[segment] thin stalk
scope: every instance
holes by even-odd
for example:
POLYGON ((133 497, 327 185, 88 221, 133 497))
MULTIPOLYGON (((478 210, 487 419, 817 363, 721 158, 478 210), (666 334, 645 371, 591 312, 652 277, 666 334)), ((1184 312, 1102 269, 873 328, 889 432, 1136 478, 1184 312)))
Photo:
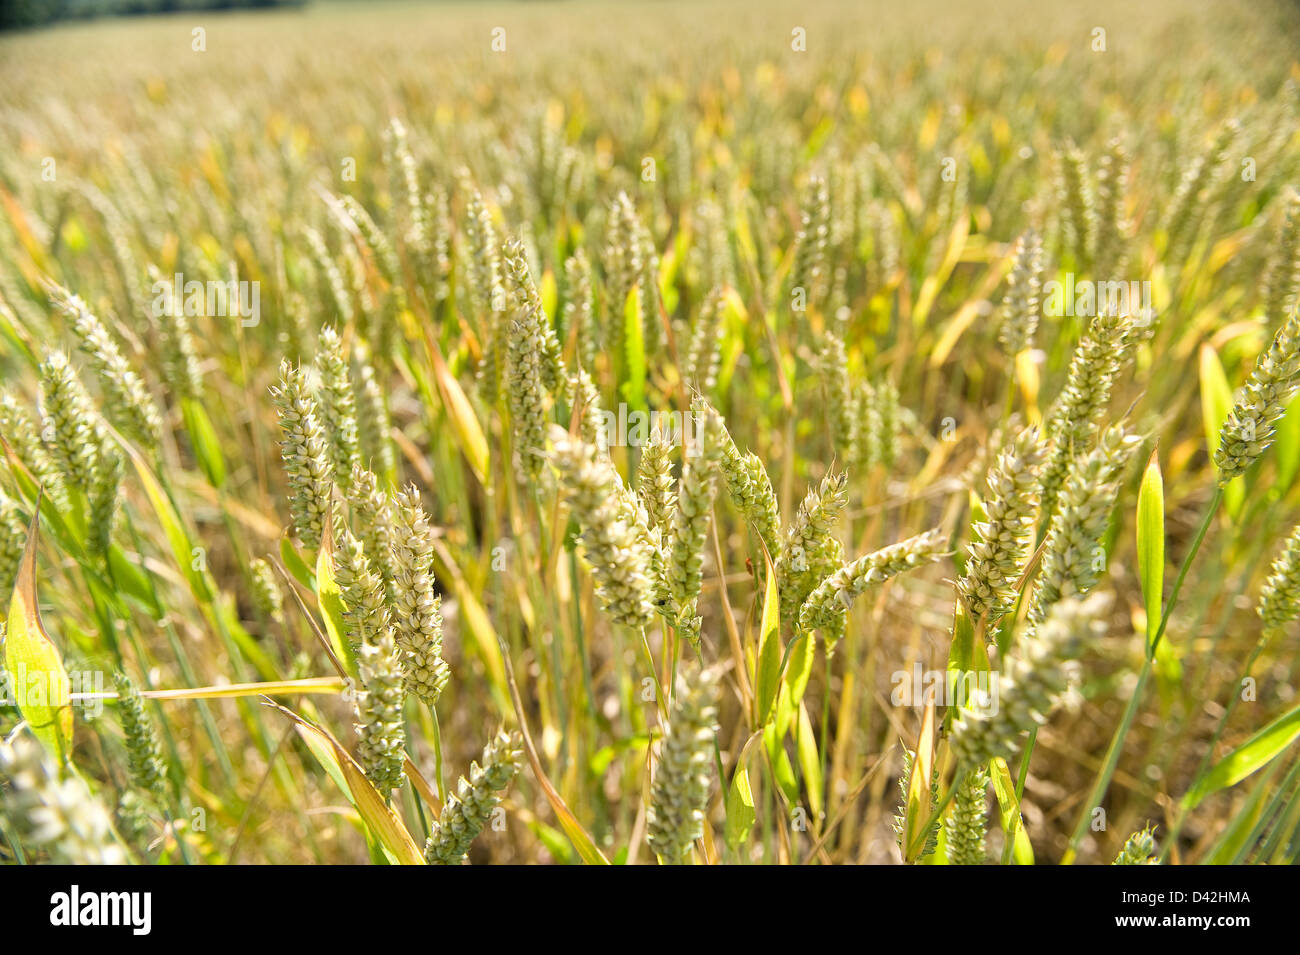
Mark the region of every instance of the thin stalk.
POLYGON ((1082 806, 1079 820, 1071 836, 1068 847, 1060 862, 1064 865, 1072 864, 1077 854, 1077 847, 1088 827, 1092 807, 1098 806, 1107 791, 1116 768, 1123 745, 1141 703, 1146 684, 1150 677, 1156 651, 1175 608, 1182 585, 1206 535, 1223 497, 1222 489, 1217 487, 1207 507, 1204 516, 1187 554, 1184 559, 1172 589, 1157 631, 1147 647, 1143 664, 1123 716, 1107 751, 1102 770, 1082 806))

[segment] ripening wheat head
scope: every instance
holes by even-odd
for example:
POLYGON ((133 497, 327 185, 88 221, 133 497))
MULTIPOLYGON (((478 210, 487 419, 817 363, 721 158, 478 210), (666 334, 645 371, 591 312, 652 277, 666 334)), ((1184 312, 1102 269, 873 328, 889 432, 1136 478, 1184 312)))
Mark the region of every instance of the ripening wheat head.
POLYGON ((277 409, 282 434, 281 452, 290 487, 290 504, 296 530, 304 545, 313 550, 319 547, 325 522, 332 518, 331 490, 333 469, 329 461, 327 438, 306 372, 286 360, 280 365, 280 384, 271 389, 277 409))
POLYGON ((1068 598, 1056 603, 1043 624, 1020 637, 997 675, 998 683, 997 707, 978 705, 960 709, 953 721, 950 740, 951 752, 959 765, 972 770, 997 757, 1011 758, 1024 734, 1045 723, 1053 710, 1065 700, 1080 678, 1076 658, 1087 644, 1097 641, 1104 632, 1103 614, 1110 604, 1109 595, 1095 594, 1083 599, 1068 598))
POLYGON ((1219 470, 1219 485, 1224 486, 1247 469, 1272 444, 1276 434, 1276 422, 1283 416, 1290 401, 1300 389, 1300 311, 1293 310, 1279 329, 1269 347, 1259 358, 1255 367, 1239 392, 1220 433, 1219 445, 1214 454, 1214 461, 1219 470))
POLYGON ((49 852, 52 862, 68 865, 120 865, 129 861, 125 851, 115 840, 111 815, 78 773, 62 770, 38 742, 27 733, 20 732, 9 741, 0 739, 0 818, 4 820, 6 828, 31 845, 49 852))
POLYGON ((993 620, 1011 610, 1016 598, 1015 584, 1024 570, 1032 549, 1039 502, 1039 469, 1044 458, 1044 449, 1036 427, 1023 431, 1012 446, 1004 450, 988 474, 989 495, 984 504, 985 519, 973 528, 979 539, 967 546, 967 571, 957 582, 958 591, 972 617, 977 619, 986 614, 993 620))
POLYGON ((693 842, 702 836, 710 784, 714 740, 717 729, 718 677, 714 670, 705 669, 692 676, 683 675, 679 679, 674 703, 664 732, 652 787, 650 808, 647 817, 647 841, 663 864, 684 864, 693 842))
POLYGON ((653 618, 651 574, 652 543, 639 532, 637 517, 627 504, 621 479, 607 458, 600 456, 594 446, 553 426, 551 459, 559 475, 564 495, 581 529, 580 541, 595 582, 597 598, 615 622, 635 628, 648 627, 653 618))
POLYGON ((501 800, 502 794, 518 771, 521 760, 521 741, 518 733, 501 731, 484 749, 480 762, 472 763, 468 778, 463 775, 458 781, 456 792, 449 796, 437 820, 431 824, 424 852, 428 864, 447 865, 464 864, 472 841, 485 828, 501 800))

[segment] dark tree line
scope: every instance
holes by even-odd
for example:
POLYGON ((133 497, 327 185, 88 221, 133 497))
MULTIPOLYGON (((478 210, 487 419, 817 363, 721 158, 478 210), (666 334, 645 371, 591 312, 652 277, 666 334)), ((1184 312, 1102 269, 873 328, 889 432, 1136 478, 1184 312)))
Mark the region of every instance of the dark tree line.
POLYGON ((0 0, 0 30, 33 27, 69 19, 85 19, 103 16, 157 14, 198 10, 266 8, 284 6, 301 6, 306 0, 0 0))

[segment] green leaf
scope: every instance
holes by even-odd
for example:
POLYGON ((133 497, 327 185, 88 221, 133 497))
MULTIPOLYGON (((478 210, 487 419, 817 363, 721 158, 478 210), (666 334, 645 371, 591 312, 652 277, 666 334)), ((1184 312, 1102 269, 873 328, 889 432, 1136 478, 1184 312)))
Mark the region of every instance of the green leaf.
POLYGON ((630 752, 635 753, 642 753, 652 743, 652 736, 644 732, 616 740, 613 744, 603 747, 592 755, 588 761, 588 771, 596 778, 603 777, 615 759, 621 757, 630 752))
MULTIPOLYGON (((35 508, 39 498, 39 509, 63 552, 75 559, 80 567, 91 577, 99 572, 85 551, 85 533, 84 520, 66 518, 53 497, 43 493, 26 467, 20 462, 7 443, 0 436, 0 441, 17 488, 27 503, 35 508)), ((159 613, 155 600, 153 587, 144 572, 135 562, 129 560, 118 545, 112 544, 107 555, 111 583, 105 583, 105 588, 111 590, 113 583, 124 593, 138 601, 154 615, 159 613)))
POLYGON ((202 570, 196 566, 195 553, 189 534, 171 500, 147 463, 137 450, 127 441, 119 441, 128 454, 163 529, 177 564, 187 581, 196 600, 203 604, 212 602, 212 593, 202 570))
POLYGON ((118 545, 113 545, 108 552, 109 573, 113 582, 124 593, 150 608, 157 614, 154 592, 146 575, 136 562, 129 559, 118 545))
POLYGON ((1274 762, 1259 775, 1250 792, 1214 844, 1204 855, 1202 862, 1207 865, 1231 865, 1243 858, 1252 844, 1252 837, 1268 805, 1264 798, 1277 791, 1270 785, 1282 767, 1282 763, 1274 762))
POLYGON ((747 841, 756 818, 753 795, 748 772, 747 760, 754 744, 761 739, 762 733, 755 733, 749 739, 742 750, 727 793, 726 806, 725 841, 732 850, 737 850, 747 841))
POLYGON ((62 763, 69 759, 73 729, 70 683, 59 652, 45 631, 39 611, 36 587, 36 554, 39 537, 39 515, 34 515, 28 533, 27 543, 20 562, 8 610, 5 644, 5 667, 13 683, 14 694, 19 710, 40 743, 62 763))
POLYGON ((288 534, 281 537, 280 546, 281 559, 285 567, 293 577, 307 589, 315 591, 316 585, 314 575, 307 563, 294 546, 288 534))
POLYGON ((798 636, 785 651, 785 662, 781 690, 778 696, 775 724, 782 727, 793 727, 795 711, 800 704, 806 690, 814 661, 816 644, 811 635, 805 633, 798 636))
POLYGON ((1274 486, 1284 495, 1290 490, 1300 469, 1300 397, 1296 397, 1289 405, 1282 419, 1277 422, 1274 452, 1277 463, 1277 472, 1274 486))
POLYGON ((1202 415, 1208 453, 1212 456, 1218 447, 1222 425, 1232 406, 1232 391, 1217 354, 1209 344, 1203 344, 1200 351, 1199 361, 1202 415))
POLYGON ((830 116, 825 116, 810 133, 803 149, 803 155, 805 159, 810 159, 816 156, 830 137, 834 129, 834 119, 830 116))
POLYGON ((562 832, 533 818, 525 820, 525 824, 534 834, 558 864, 569 865, 581 864, 581 860, 562 832))
POLYGON ((934 809, 931 784, 934 768, 935 728, 935 709, 932 701, 926 706, 921 731, 914 752, 914 758, 905 805, 902 844, 905 849, 905 861, 914 863, 924 849, 929 829, 927 825, 934 809))
POLYGON ((781 684, 782 651, 779 632, 780 618, 777 579, 770 557, 765 552, 764 557, 766 565, 766 583, 762 615, 760 625, 760 637, 755 684, 756 725, 761 726, 768 722, 781 684))
POLYGON ((797 727, 793 730, 795 737, 796 755, 804 780, 804 786, 810 809, 814 818, 820 818, 824 809, 823 798, 824 784, 821 761, 811 719, 806 706, 799 704, 797 727))
POLYGON ((679 231, 674 241, 665 251, 660 260, 660 266, 657 282, 660 296, 666 310, 670 315, 675 312, 680 298, 676 284, 678 271, 689 246, 689 241, 683 242, 684 237, 689 240, 685 229, 679 231))
POLYGON ((779 731, 774 723, 769 723, 762 728, 764 744, 768 754, 770 766, 775 782, 792 806, 798 803, 798 782, 783 743, 785 734, 784 730, 779 731))
POLYGON ((62 546, 73 554, 80 563, 85 563, 85 529, 84 520, 70 515, 66 518, 52 496, 42 493, 43 489, 38 486, 33 476, 17 457, 10 446, 0 437, 12 475, 19 490, 28 503, 35 507, 39 503, 39 509, 62 546))
POLYGON ((1187 810, 1193 809, 1209 795, 1234 785, 1259 770, 1288 748, 1300 734, 1300 705, 1268 724, 1217 764, 1184 796, 1182 803, 1187 810))
POLYGON ((1163 606, 1163 587, 1165 556, 1165 536, 1163 482, 1157 449, 1153 449, 1140 485, 1137 508, 1137 547, 1139 572, 1147 619, 1147 645, 1149 650, 1159 627, 1163 606))
POLYGON ((723 296, 722 326, 725 331, 723 348, 714 393, 720 395, 725 395, 729 393, 731 382, 739 360, 745 349, 745 340, 744 331, 749 321, 748 312, 740 293, 728 286, 723 296))
POLYGON ((279 675, 279 668, 264 649, 242 625, 237 604, 232 596, 221 592, 211 603, 201 608, 204 616, 216 632, 224 634, 238 651, 248 660, 265 680, 276 680, 279 675))
POLYGON ((1019 865, 1034 865, 1034 856, 1031 844, 1024 829, 1015 784, 1005 760, 1000 757, 990 763, 990 775, 999 807, 999 818, 1004 833, 1014 832, 1013 861, 1019 865))
POLYGON ((346 635, 344 620, 344 603, 334 570, 334 549, 332 521, 326 520, 324 526, 321 545, 317 554, 316 575, 318 604, 327 634, 338 658, 344 662, 350 674, 357 675, 355 657, 346 635))
POLYGON ((619 393, 628 406, 629 412, 645 411, 645 389, 647 370, 639 295, 635 287, 629 294, 624 306, 624 327, 623 346, 624 374, 619 393))
POLYGON ((8 344, 13 354, 21 356, 29 364, 34 367, 39 363, 40 359, 35 354, 28 343, 24 334, 20 334, 17 328, 10 319, 16 317, 8 308, 0 308, 0 335, 8 344))
POLYGON ((954 631, 947 666, 948 671, 966 672, 972 669, 975 656, 974 642, 975 638, 974 624, 963 604, 958 601, 954 617, 954 631))
POLYGON ((223 487, 226 477, 226 469, 220 441, 205 408, 194 398, 186 398, 181 400, 181 409, 185 427, 191 438, 197 463, 211 485, 215 488, 223 487))

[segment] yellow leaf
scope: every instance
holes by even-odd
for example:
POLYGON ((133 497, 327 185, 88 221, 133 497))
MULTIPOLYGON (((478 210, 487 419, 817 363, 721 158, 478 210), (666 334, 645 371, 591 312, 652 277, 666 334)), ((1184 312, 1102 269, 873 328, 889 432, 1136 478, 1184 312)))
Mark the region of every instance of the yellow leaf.
POLYGON ((408 865, 426 865, 421 850, 402 821, 369 781, 361 768, 331 734, 283 707, 275 707, 295 722, 295 729, 332 779, 339 784, 370 830, 391 853, 398 863, 408 865))
POLYGON ((425 332, 426 349, 433 368, 438 388, 461 449, 480 482, 486 483, 489 471, 489 449, 487 441, 473 408, 455 377, 450 371, 427 326, 425 332))
POLYGON ((335 676, 250 683, 228 684, 211 686, 142 691, 141 696, 160 701, 177 701, 207 699, 223 699, 286 694, 340 694, 345 688, 344 679, 335 676))
POLYGON ((936 272, 925 278, 911 317, 915 328, 919 329, 923 327, 939 293, 947 281, 960 258, 969 232, 970 223, 967 215, 959 215, 947 238, 946 253, 936 272))

